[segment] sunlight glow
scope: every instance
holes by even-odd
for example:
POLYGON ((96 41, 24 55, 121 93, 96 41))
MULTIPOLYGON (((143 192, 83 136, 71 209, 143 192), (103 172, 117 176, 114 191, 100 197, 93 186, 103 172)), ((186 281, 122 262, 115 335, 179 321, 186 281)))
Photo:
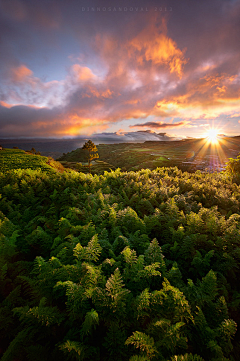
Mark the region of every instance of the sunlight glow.
POLYGON ((218 129, 214 128, 212 128, 207 132, 207 136, 206 137, 211 144, 215 144, 218 143, 218 129))

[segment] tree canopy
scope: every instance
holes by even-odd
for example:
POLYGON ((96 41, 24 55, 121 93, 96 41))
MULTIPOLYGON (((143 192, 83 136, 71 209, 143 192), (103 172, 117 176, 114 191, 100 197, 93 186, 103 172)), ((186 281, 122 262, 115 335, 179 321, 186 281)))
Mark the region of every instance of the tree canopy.
POLYGON ((89 140, 83 145, 82 149, 88 151, 88 161, 89 173, 91 173, 91 162, 95 159, 99 158, 99 156, 97 152, 97 148, 95 144, 90 140, 89 140))

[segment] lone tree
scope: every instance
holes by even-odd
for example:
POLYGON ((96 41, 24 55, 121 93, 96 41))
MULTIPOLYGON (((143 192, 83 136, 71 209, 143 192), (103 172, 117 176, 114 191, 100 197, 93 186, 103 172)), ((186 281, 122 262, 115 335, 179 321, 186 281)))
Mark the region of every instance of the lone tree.
POLYGON ((83 145, 82 149, 88 151, 88 161, 89 173, 91 173, 91 162, 95 159, 99 158, 99 156, 97 152, 97 148, 95 144, 90 140, 89 140, 83 145))

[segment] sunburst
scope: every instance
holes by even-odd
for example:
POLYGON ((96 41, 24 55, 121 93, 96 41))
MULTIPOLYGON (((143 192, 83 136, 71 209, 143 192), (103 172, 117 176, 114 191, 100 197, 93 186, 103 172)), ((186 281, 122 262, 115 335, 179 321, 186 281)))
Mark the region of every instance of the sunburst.
POLYGON ((219 130, 216 128, 212 128, 208 130, 206 137, 208 141, 212 144, 217 144, 218 142, 218 134, 219 130))

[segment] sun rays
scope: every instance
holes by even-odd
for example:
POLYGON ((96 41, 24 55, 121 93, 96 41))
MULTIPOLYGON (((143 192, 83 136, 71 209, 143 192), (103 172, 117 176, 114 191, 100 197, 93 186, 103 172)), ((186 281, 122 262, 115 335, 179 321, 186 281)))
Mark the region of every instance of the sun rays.
POLYGON ((213 128, 209 129, 209 130, 207 134, 207 137, 206 137, 208 141, 212 144, 218 144, 218 129, 214 128, 213 128))

